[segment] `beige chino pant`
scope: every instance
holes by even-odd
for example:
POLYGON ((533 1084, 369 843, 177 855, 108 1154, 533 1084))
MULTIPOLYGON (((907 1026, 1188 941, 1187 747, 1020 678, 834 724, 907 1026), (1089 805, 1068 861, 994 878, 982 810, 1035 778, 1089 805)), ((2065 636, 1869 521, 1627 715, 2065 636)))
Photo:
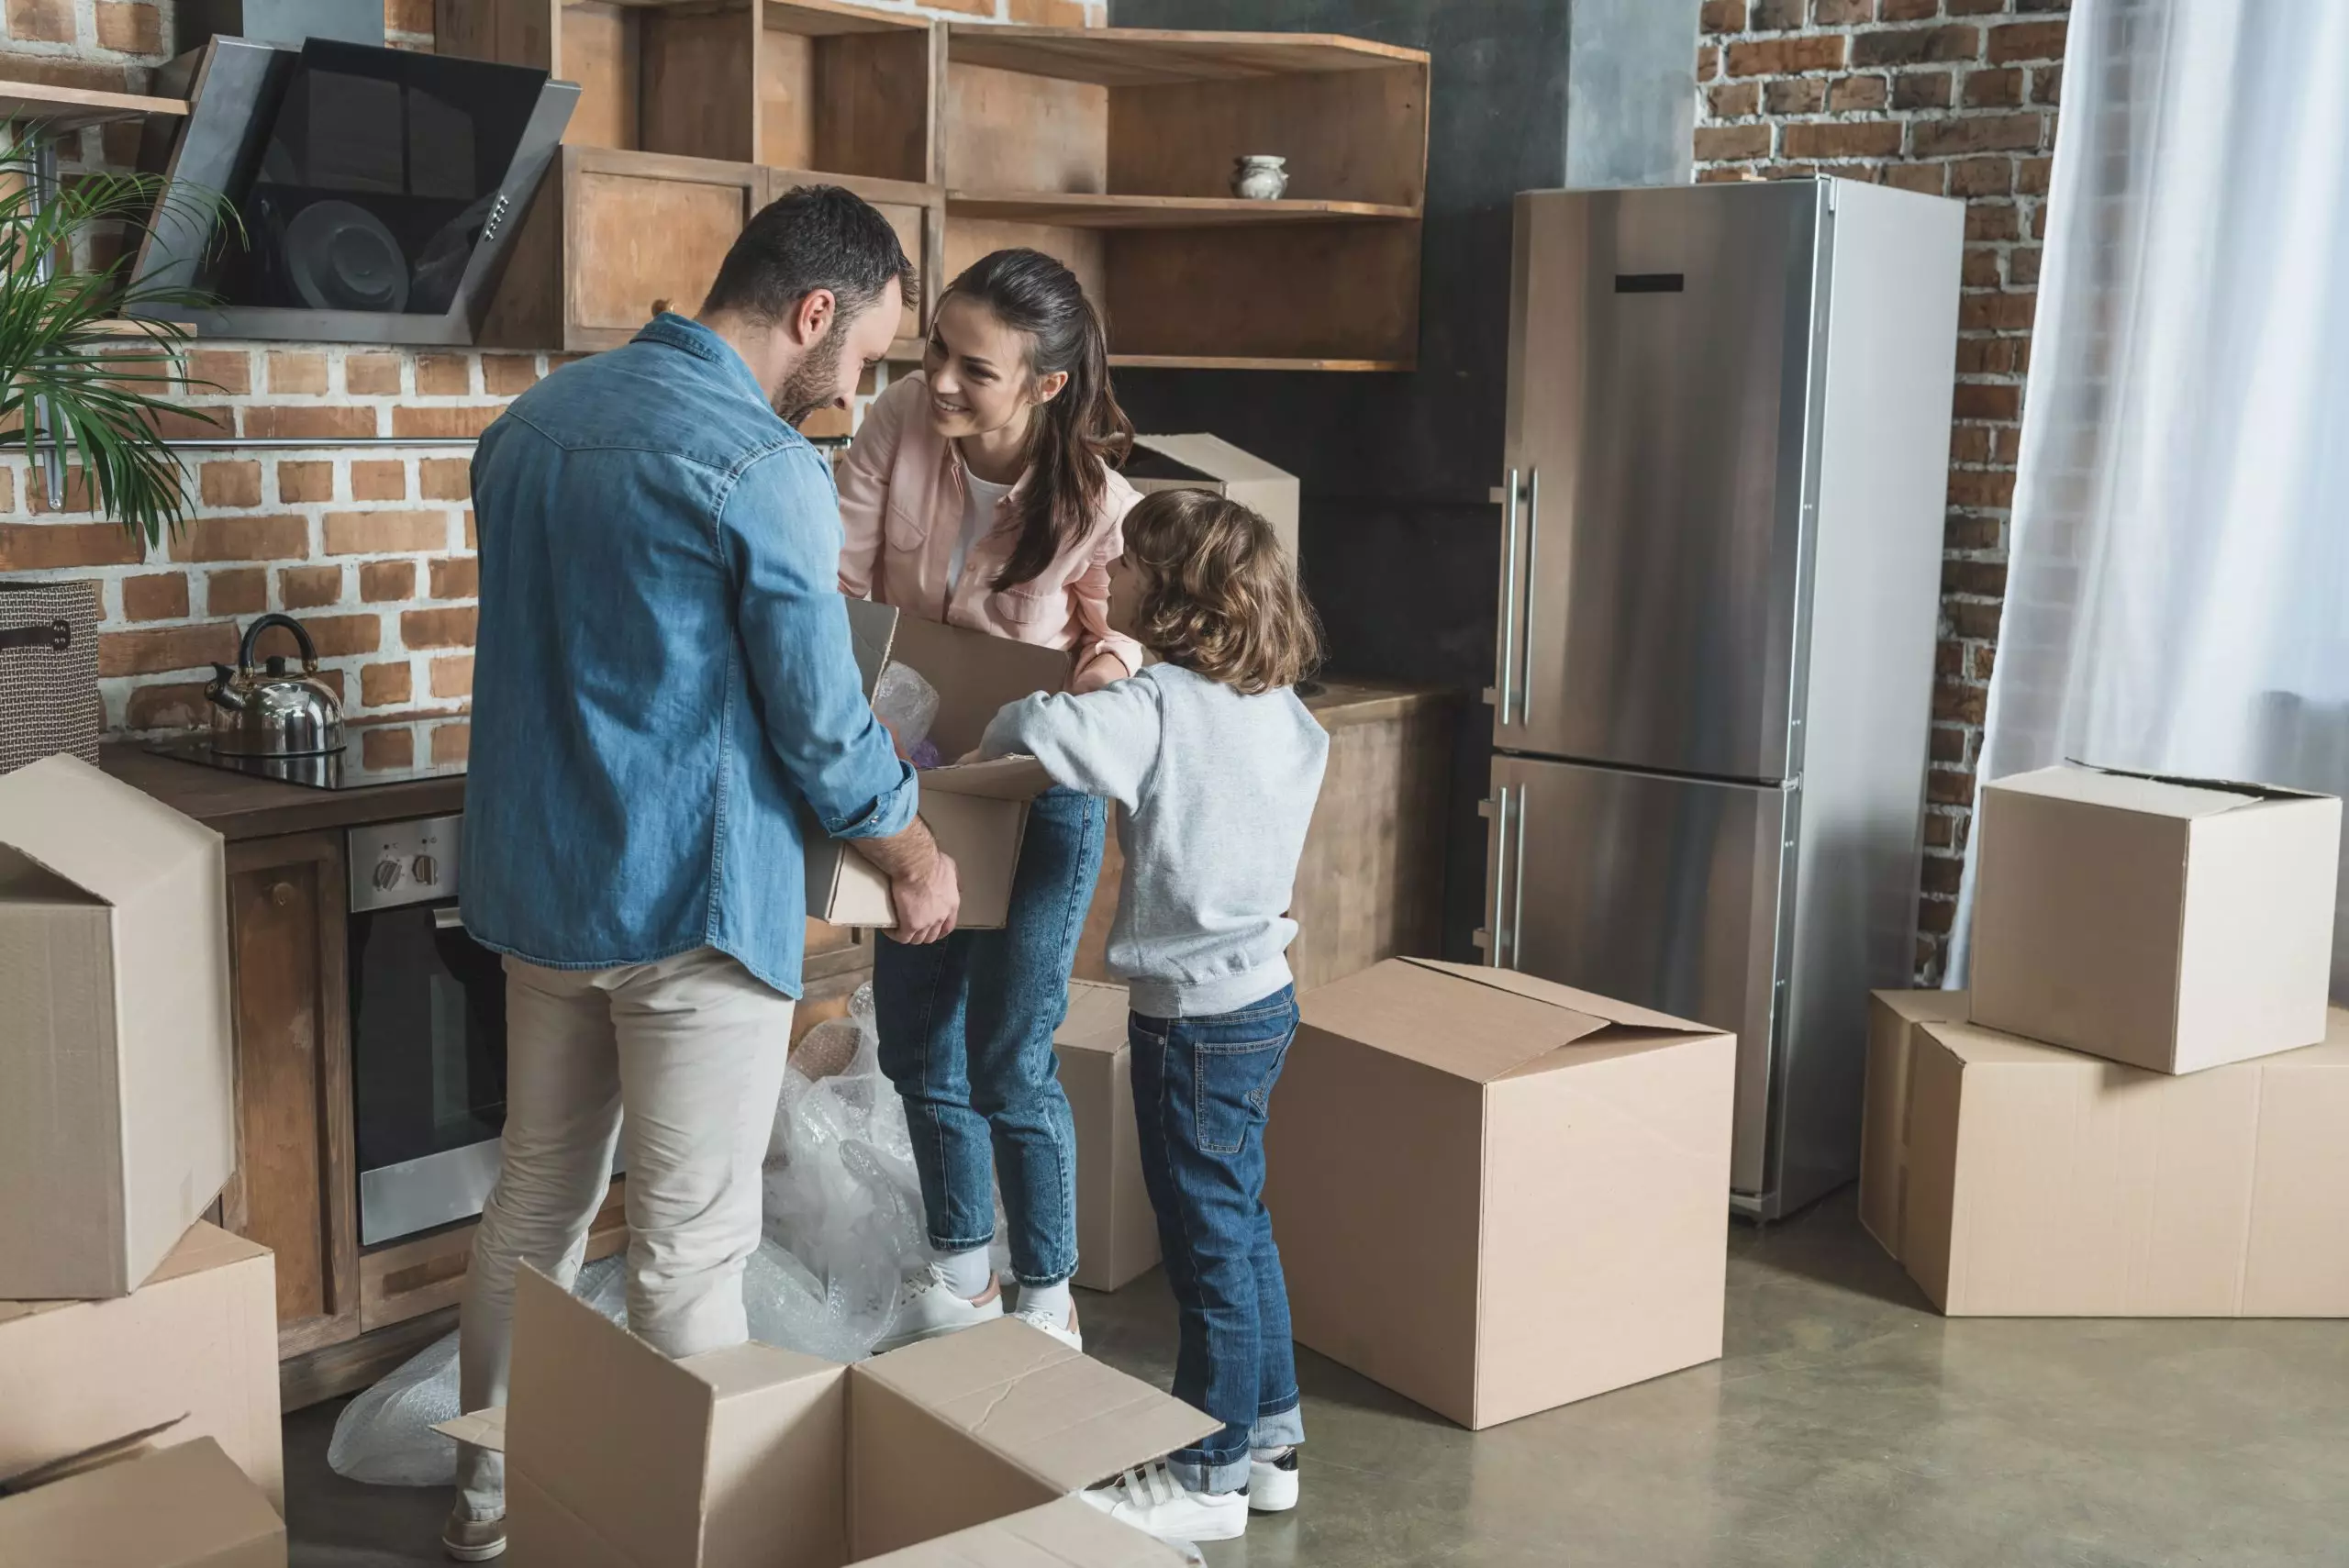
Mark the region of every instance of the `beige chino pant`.
MULTIPOLYGON (((607 1190, 616 1146, 626 1156, 627 1302, 631 1332, 677 1359, 741 1342, 748 1337, 740 1279, 761 1236, 761 1176, 785 1072, 794 1003, 716 950, 705 949, 654 962, 593 971, 556 971, 506 958, 508 1070, 500 1173, 475 1236, 461 1318, 461 1396, 469 1413, 507 1400, 516 1267, 528 1262, 568 1287, 577 1274, 592 1219, 607 1190)), ((461 1444, 458 1476, 461 1504, 476 1518, 503 1511, 503 1457, 461 1444)))

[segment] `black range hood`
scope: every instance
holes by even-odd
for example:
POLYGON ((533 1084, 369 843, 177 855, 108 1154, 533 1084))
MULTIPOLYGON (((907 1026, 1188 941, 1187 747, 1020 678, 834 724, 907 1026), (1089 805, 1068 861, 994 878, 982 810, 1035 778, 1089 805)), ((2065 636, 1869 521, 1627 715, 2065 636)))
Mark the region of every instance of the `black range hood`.
POLYGON ((241 238, 187 202, 173 203, 145 234, 134 272, 141 283, 201 289, 220 302, 212 308, 168 313, 207 335, 263 339, 438 345, 471 344, 509 244, 566 128, 579 89, 540 70, 314 39, 295 49, 221 37, 159 71, 156 91, 191 98, 184 127, 141 161, 184 185, 225 195, 242 219, 241 238))

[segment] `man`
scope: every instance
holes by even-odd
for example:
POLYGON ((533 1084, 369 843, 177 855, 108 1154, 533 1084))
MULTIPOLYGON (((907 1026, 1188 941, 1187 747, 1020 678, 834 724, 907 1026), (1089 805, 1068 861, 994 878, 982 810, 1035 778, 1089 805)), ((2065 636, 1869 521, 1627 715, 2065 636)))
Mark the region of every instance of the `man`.
MULTIPOLYGON (((517 400, 483 437, 473 467, 482 572, 462 885, 467 929, 507 958, 508 1075, 501 1172, 476 1235, 461 1321, 462 1404, 468 1411, 504 1402, 517 1265, 573 1278, 618 1144, 627 1162, 627 1300, 633 1332, 678 1358, 744 1340, 741 1271, 761 1237, 760 1175, 785 1062, 805 928, 802 809, 891 878, 901 940, 934 941, 952 929, 960 901, 954 868, 916 816, 917 783, 864 701, 836 576, 842 532, 827 463, 790 425, 816 408, 841 404, 894 337, 913 271, 885 219, 845 190, 807 186, 758 213, 732 248, 696 320, 662 313, 629 345, 561 371, 517 400)), ((487 1561, 506 1547, 501 1457, 466 1446, 443 1547, 457 1561, 487 1561)))

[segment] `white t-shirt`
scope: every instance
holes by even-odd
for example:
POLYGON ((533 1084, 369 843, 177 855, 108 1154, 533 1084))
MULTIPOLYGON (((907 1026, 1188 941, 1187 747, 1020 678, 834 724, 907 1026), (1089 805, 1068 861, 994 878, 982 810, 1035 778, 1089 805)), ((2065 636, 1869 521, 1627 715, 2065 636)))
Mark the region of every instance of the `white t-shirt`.
POLYGON ((949 594, 957 590, 969 551, 976 539, 992 531, 996 522, 998 505, 1013 488, 1011 484, 996 484, 981 478, 965 469, 963 476, 966 486, 966 500, 958 538, 950 562, 949 594))

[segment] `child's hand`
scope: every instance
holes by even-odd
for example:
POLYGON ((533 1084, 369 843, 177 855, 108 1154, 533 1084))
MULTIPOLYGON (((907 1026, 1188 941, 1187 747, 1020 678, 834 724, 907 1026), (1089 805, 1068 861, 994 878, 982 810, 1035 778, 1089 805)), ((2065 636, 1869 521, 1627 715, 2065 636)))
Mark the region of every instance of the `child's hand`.
POLYGON ((967 765, 987 761, 981 750, 975 748, 956 759, 956 765, 967 765))
POLYGON ((1126 678, 1128 673, 1123 662, 1113 654, 1103 652, 1096 655, 1077 671, 1068 688, 1070 694, 1079 695, 1098 690, 1114 682, 1126 678))

